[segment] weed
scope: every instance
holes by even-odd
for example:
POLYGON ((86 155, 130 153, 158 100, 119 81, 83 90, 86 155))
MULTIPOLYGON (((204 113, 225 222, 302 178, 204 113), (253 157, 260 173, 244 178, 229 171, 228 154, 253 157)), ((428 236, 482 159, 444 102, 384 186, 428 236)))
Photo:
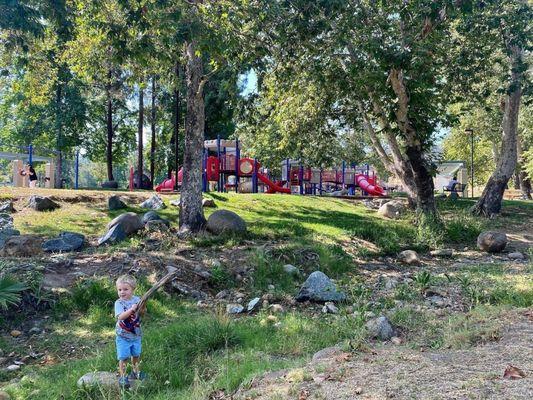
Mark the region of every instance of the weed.
POLYGON ((426 271, 421 271, 414 276, 414 282, 421 294, 424 294, 429 288, 433 281, 433 277, 430 272, 426 271))

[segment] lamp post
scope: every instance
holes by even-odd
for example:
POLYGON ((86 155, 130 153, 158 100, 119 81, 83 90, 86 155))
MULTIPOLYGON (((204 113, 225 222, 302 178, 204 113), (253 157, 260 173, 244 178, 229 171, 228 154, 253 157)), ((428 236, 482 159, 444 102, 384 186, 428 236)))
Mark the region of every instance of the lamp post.
POLYGON ((469 128, 465 130, 465 133, 470 134, 471 142, 471 198, 475 197, 474 196, 474 133, 473 129, 469 128))

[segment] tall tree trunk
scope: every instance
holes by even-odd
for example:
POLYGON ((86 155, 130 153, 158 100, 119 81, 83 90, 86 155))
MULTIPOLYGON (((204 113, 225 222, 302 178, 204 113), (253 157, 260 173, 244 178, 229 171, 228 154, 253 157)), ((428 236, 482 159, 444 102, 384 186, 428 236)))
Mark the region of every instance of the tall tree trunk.
POLYGON ((168 161, 168 167, 167 178, 171 179, 172 172, 177 166, 179 144, 179 120, 180 94, 179 89, 180 87, 179 72, 180 63, 177 60, 174 70, 176 81, 174 89, 173 119, 173 133, 171 137, 170 144, 170 153, 172 156, 168 161))
POLYGON ((63 161, 62 152, 62 129, 61 112, 62 90, 62 83, 58 81, 56 89, 56 114, 55 119, 56 129, 57 139, 56 137, 57 145, 56 143, 58 153, 57 154, 57 161, 54 186, 56 188, 63 188, 62 171, 62 165, 63 161))
POLYGON ((138 164, 137 169, 138 179, 137 181, 139 189, 143 189, 143 138, 144 116, 144 91, 141 85, 139 85, 139 100, 138 123, 138 164))
POLYGON ((180 65, 177 61, 175 69, 176 82, 175 95, 175 110, 174 133, 175 137, 174 146, 174 152, 175 153, 173 170, 175 171, 176 180, 175 178, 174 190, 178 191, 179 184, 178 179, 179 157, 179 134, 180 112, 180 65))
POLYGON ((203 73, 202 59, 195 52, 195 41, 186 44, 186 60, 187 111, 186 118, 182 190, 181 195, 179 225, 181 233, 198 232, 204 227, 206 221, 203 214, 202 201, 202 164, 205 118, 205 106, 203 96, 203 88, 206 82, 203 73))
POLYGON ((113 131, 113 108, 111 92, 111 70, 108 73, 108 82, 106 85, 106 122, 107 134, 106 153, 107 175, 108 181, 114 181, 113 170, 113 157, 112 153, 114 132, 113 131))
POLYGON ((532 192, 531 182, 527 175, 527 174, 523 168, 523 154, 522 148, 521 139, 520 135, 517 135, 517 159, 518 157, 516 172, 518 178, 519 188, 522 193, 523 198, 531 200, 532 199, 531 190, 532 192))
POLYGON ((156 141, 156 104, 155 106, 156 100, 156 78, 155 74, 152 78, 151 103, 151 136, 150 159, 150 179, 153 186, 155 179, 155 163, 156 141))
POLYGON ((509 180, 515 169, 517 161, 517 138, 518 118, 522 89, 522 78, 521 63, 523 54, 522 49, 516 46, 511 46, 510 58, 511 70, 511 80, 505 102, 503 121, 502 140, 501 149, 496 168, 489 179, 480 198, 472 210, 473 214, 491 217, 501 211, 502 201, 504 192, 509 180))
POLYGON ((438 219, 434 194, 434 182, 426 161, 424 158, 424 151, 417 136, 417 133, 409 118, 409 101, 410 101, 401 70, 392 69, 389 74, 390 83, 398 99, 398 105, 395 111, 396 118, 396 122, 405 139, 406 144, 405 149, 406 159, 402 161, 409 165, 402 165, 407 184, 411 185, 416 199, 416 209, 425 215, 434 219, 434 217, 438 219))

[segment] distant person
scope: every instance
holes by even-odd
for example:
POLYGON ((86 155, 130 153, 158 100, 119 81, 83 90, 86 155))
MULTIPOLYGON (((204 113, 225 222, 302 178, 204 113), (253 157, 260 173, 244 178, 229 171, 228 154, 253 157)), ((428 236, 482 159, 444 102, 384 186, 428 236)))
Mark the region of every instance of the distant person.
POLYGON ((37 185, 37 180, 38 180, 36 172, 32 166, 32 165, 28 163, 26 165, 24 170, 20 170, 20 175, 24 176, 28 176, 29 180, 29 187, 34 189, 37 185))
POLYGON ((458 183, 457 177, 455 174, 449 182, 448 181, 447 187, 446 185, 447 190, 451 191, 455 191, 456 187, 459 182, 458 183))

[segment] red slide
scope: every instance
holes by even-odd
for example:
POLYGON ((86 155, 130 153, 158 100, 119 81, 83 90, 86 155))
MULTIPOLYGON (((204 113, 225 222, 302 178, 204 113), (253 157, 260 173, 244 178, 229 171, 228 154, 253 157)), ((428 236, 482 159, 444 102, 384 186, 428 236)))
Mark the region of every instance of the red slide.
POLYGON ((363 190, 371 195, 379 196, 383 196, 384 194, 384 190, 380 186, 373 184, 369 183, 366 176, 362 174, 358 174, 357 176, 356 174, 356 182, 361 188, 363 190))
MULTIPOLYGON (((175 174, 174 176, 173 174, 171 179, 166 179, 158 185, 157 185, 155 189, 157 192, 166 191, 171 191, 174 189, 175 183, 175 174)), ((183 172, 181 167, 178 173, 178 182, 179 184, 182 182, 182 178, 183 172)))
POLYGON ((257 175, 258 179, 260 180, 270 188, 273 192, 288 193, 290 194, 291 192, 290 188, 281 187, 281 186, 273 182, 264 175, 258 172, 257 175))

